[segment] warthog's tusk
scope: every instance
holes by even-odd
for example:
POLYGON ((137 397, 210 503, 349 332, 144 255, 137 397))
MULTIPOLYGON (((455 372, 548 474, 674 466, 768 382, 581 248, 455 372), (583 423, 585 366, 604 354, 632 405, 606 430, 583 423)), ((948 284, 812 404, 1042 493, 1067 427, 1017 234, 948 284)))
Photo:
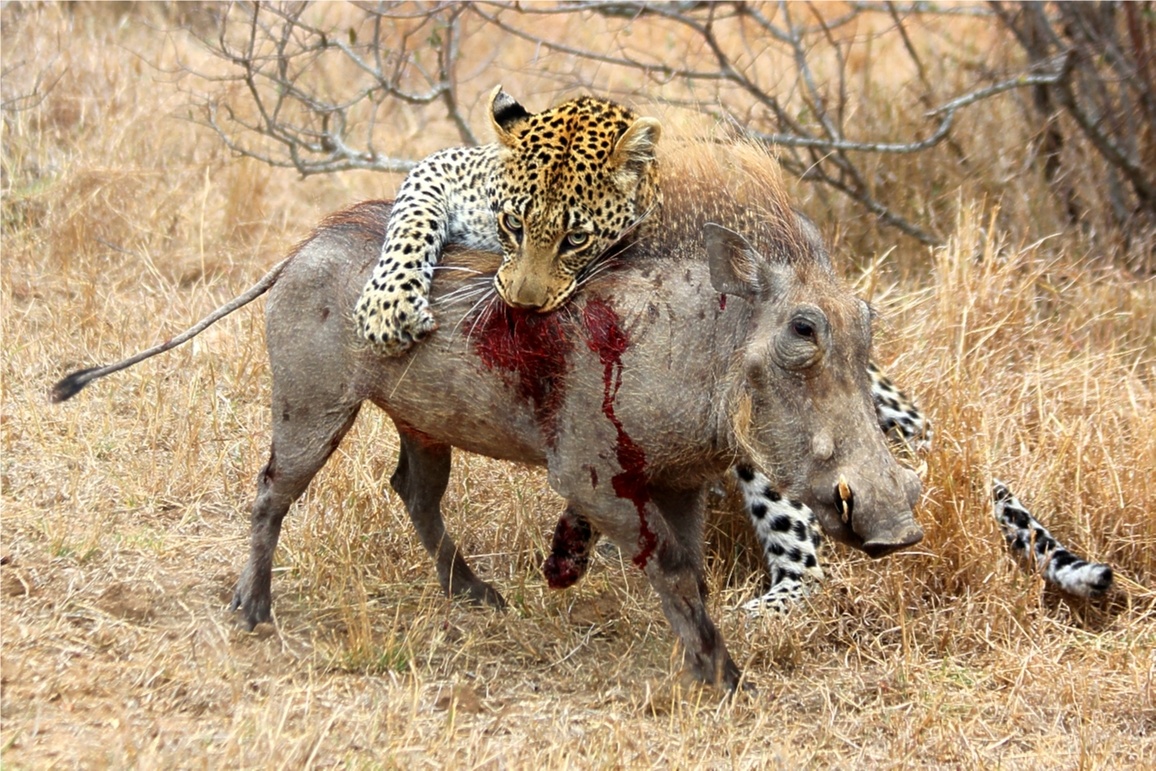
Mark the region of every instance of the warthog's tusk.
POLYGON ((849 525, 852 519, 853 503, 853 494, 849 484, 844 476, 841 473, 837 481, 836 490, 837 494, 836 501, 836 506, 844 523, 849 525))

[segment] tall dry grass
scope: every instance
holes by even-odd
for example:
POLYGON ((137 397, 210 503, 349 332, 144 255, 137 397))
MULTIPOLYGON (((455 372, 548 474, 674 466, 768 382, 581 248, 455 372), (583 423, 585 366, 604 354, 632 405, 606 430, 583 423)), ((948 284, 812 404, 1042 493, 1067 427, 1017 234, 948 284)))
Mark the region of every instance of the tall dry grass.
MULTIPOLYGON (((729 702, 672 678, 671 636, 650 591, 633 567, 602 551, 582 585, 549 593, 537 572, 559 505, 540 472, 459 456, 446 500, 449 525, 481 571, 511 602, 501 615, 447 602, 395 496, 383 494, 396 452, 396 435, 384 417, 369 410, 287 521, 274 578, 277 628, 241 633, 224 610, 245 553, 248 504, 268 443, 267 382, 260 312, 237 313, 187 346, 103 382, 65 406, 47 405, 46 388, 67 369, 118 358, 170 335, 249 284, 328 210, 391 191, 398 181, 363 175, 307 180, 228 156, 214 135, 187 119, 185 81, 165 74, 181 59, 209 72, 216 64, 182 34, 165 34, 172 8, 10 4, 2 8, 5 101, 41 76, 53 87, 33 106, 3 115, 3 372, 0 549, 0 748, 5 766, 448 766, 929 767, 1126 768, 1156 762, 1154 587, 1156 579, 1156 286, 1091 252, 1092 236, 1066 232, 1048 218, 1047 192, 1029 170, 1013 180, 987 176, 979 187, 1013 186, 1017 205, 999 206, 963 179, 955 183, 950 244, 934 251, 894 245, 855 227, 847 209, 835 234, 849 279, 883 311, 878 355, 929 412, 937 430, 919 516, 928 538, 916 549, 880 562, 830 547, 824 591, 790 618, 749 621, 733 610, 761 580, 744 525, 724 501, 710 527, 713 612, 759 696, 729 702), (1003 478, 1064 542, 1085 556, 1113 563, 1123 589, 1107 603, 1079 603, 1054 595, 1007 558, 989 511, 991 477, 1003 478)), ((968 125, 974 147, 1001 147, 1009 116, 991 113, 968 125)), ((892 183, 923 196, 927 171, 913 161, 895 165, 892 183)), ((534 93, 508 72, 508 87, 534 93)))

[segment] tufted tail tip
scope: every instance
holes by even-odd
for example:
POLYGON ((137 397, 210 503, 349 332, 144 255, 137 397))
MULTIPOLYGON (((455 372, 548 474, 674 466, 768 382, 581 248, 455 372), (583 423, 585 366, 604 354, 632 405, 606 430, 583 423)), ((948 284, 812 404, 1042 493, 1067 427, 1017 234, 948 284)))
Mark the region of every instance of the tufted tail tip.
POLYGON ((60 403, 73 397, 92 380, 90 376, 100 368, 86 368, 72 373, 58 381, 53 386, 50 393, 50 402, 55 403, 60 403))

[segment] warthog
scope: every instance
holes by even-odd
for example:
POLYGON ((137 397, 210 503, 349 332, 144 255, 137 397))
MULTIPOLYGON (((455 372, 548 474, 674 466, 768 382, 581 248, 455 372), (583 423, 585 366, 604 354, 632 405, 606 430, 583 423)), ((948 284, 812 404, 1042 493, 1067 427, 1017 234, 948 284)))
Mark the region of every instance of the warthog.
POLYGON ((473 573, 444 528, 440 502, 450 473, 451 448, 547 467, 550 486, 566 501, 567 517, 584 521, 615 542, 650 581, 684 649, 688 668, 698 679, 734 689, 741 677, 706 609, 702 536, 705 488, 735 462, 751 463, 767 475, 776 490, 812 506, 828 533, 877 557, 922 538, 910 512, 921 491, 917 476, 894 462, 877 427, 867 377, 871 319, 866 305, 841 287, 823 250, 787 205, 773 162, 749 148, 682 150, 668 162, 663 231, 599 267, 567 306, 547 315, 513 310, 493 299, 494 255, 450 252, 433 287, 442 329, 404 357, 383 359, 358 343, 351 311, 380 252, 390 205, 371 201, 332 215, 255 287, 178 338, 120 364, 73 374, 56 385, 54 399, 65 400, 91 380, 186 340, 213 321, 268 290, 267 341, 272 371, 272 446, 252 508, 250 553, 231 604, 249 626, 271 619, 271 564, 284 516, 341 441, 367 399, 391 415, 400 436, 400 458, 390 483, 400 496, 447 592, 501 607, 501 595, 473 573))

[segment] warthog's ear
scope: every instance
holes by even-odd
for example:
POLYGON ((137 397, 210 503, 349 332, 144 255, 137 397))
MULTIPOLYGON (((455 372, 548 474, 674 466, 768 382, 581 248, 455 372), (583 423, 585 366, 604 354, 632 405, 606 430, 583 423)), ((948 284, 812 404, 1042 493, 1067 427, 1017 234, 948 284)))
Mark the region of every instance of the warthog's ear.
POLYGON ((513 130, 518 124, 529 118, 531 114, 519 103, 502 89, 502 85, 497 85, 490 95, 490 118, 498 141, 507 146, 512 146, 514 141, 513 130))
POLYGON ((710 271, 712 285, 719 293, 737 295, 752 299, 764 294, 770 288, 765 285, 767 277, 762 268, 765 262, 761 254, 740 234, 715 223, 705 223, 704 236, 710 271))
POLYGON ((793 210, 805 240, 821 264, 828 269, 832 269, 830 257, 821 233, 815 222, 798 210, 793 210))

